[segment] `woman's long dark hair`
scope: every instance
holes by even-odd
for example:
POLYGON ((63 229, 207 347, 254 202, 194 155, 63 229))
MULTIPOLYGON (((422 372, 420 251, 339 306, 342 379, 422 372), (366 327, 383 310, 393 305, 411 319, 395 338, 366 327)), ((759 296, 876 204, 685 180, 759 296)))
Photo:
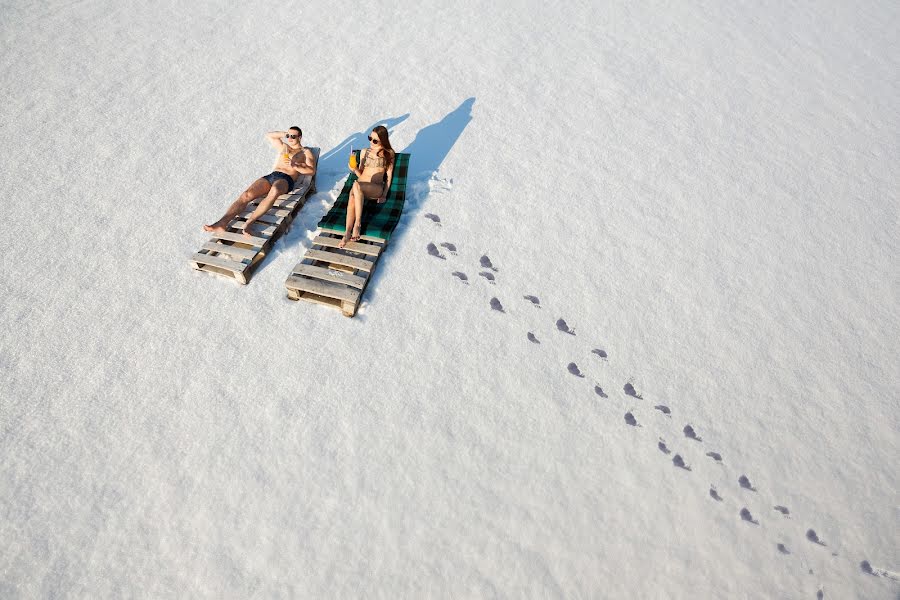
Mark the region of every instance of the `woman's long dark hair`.
POLYGON ((385 168, 388 169, 393 164, 394 158, 394 152, 392 147, 388 138, 388 131, 386 127, 382 125, 379 125, 373 128, 373 132, 377 135, 382 147, 376 155, 385 157, 385 168))

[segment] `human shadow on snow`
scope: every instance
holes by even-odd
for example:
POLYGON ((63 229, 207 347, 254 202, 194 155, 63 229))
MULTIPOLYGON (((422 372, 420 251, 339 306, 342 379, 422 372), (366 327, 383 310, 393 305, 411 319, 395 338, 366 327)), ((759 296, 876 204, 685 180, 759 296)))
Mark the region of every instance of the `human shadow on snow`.
MULTIPOLYGON (((392 251, 404 237, 429 194, 428 182, 438 170, 472 119, 472 108, 476 99, 471 96, 439 121, 421 129, 410 144, 398 152, 411 154, 407 182, 407 193, 403 213, 397 227, 392 234, 387 250, 379 261, 382 265, 373 273, 367 288, 367 296, 377 289, 383 276, 390 276, 390 259, 392 251)), ((357 318, 365 316, 358 313, 357 318)))

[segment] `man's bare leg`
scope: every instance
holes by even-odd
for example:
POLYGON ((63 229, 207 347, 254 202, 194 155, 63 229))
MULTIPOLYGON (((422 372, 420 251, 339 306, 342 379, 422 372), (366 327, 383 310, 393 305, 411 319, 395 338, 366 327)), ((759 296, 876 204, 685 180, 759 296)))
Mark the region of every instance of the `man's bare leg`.
POLYGON ((287 193, 288 189, 288 183, 283 179, 277 179, 270 189, 268 193, 253 212, 247 219, 244 225, 243 236, 251 237, 252 235, 249 230, 250 226, 260 217, 264 214, 271 208, 278 196, 287 193))
POLYGON ((224 215, 217 221, 210 225, 204 225, 203 230, 213 232, 224 232, 229 223, 234 219, 236 215, 246 209, 247 205, 255 199, 267 193, 270 189, 270 185, 265 179, 261 178, 253 182, 226 211, 224 215))

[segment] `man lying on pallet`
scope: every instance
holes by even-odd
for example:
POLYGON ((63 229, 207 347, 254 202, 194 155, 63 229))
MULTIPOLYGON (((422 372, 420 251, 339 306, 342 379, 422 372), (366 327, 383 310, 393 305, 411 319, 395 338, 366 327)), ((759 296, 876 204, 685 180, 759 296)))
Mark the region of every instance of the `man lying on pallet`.
POLYGON ((272 146, 281 152, 273 165, 273 172, 254 181, 227 210, 219 220, 210 225, 204 225, 203 230, 214 232, 224 232, 231 221, 255 199, 264 196, 265 198, 247 219, 242 233, 248 237, 252 235, 249 230, 251 224, 268 211, 279 196, 287 193, 294 188, 298 176, 316 174, 316 158, 310 149, 301 146, 302 130, 294 125, 288 132, 274 131, 266 134, 266 138, 272 146))

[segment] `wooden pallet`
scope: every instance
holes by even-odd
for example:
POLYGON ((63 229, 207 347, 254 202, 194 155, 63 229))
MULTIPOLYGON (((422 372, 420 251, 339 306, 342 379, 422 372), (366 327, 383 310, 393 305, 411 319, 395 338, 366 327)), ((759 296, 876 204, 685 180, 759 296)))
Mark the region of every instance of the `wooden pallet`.
POLYGON ((337 247, 344 233, 326 229, 320 229, 310 248, 294 268, 285 283, 288 297, 293 300, 304 300, 341 309, 343 316, 352 317, 356 314, 362 295, 379 258, 387 244, 386 240, 363 235, 360 242, 348 242, 343 249, 337 247))
MULTIPOLYGON (((308 197, 315 192, 315 176, 310 178, 304 177, 290 193, 279 196, 271 208, 254 223, 249 230, 250 237, 243 235, 247 219, 259 204, 261 197, 250 203, 245 211, 237 215, 223 233, 213 233, 210 240, 188 259, 193 268, 232 279, 246 285, 253 270, 264 258, 274 242, 288 228, 308 197)), ((312 148, 314 153, 318 159, 318 148, 312 148)))

